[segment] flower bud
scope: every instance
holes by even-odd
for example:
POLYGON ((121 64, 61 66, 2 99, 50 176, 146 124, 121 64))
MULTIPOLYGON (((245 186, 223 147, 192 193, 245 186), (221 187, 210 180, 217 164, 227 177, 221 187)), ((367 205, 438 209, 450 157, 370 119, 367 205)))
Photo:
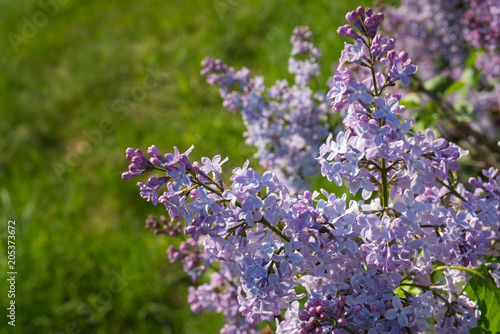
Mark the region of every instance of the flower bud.
POLYGON ((337 33, 342 37, 346 37, 347 35, 347 29, 343 26, 342 26, 337 29, 337 33))
POLYGON ((154 145, 153 145, 148 148, 147 153, 150 157, 155 157, 160 154, 160 152, 158 148, 154 145))
POLYGON ((381 54, 381 50, 379 46, 376 45, 372 45, 370 48, 370 53, 375 57, 376 57, 381 54))
POLYGON ((371 27, 375 25, 375 20, 371 17, 366 17, 364 21, 364 25, 367 27, 371 27))
POLYGON ((358 36, 358 35, 355 30, 354 28, 349 28, 347 31, 347 36, 351 38, 357 38, 358 36))
POLYGON ((396 56, 396 52, 393 50, 392 50, 388 52, 387 55, 387 59, 392 62, 395 58, 396 56))
POLYGON ((401 51, 399 54, 399 58, 401 58, 403 62, 403 63, 407 61, 408 59, 408 53, 404 51, 401 51))
POLYGON ((383 13, 377 13, 374 17, 374 19, 377 24, 381 24, 384 21, 385 17, 383 13))
POLYGON ((132 162, 129 166, 129 170, 131 173, 135 173, 140 171, 140 170, 139 166, 133 163, 132 162))
POLYGON ((186 166, 184 167, 188 170, 192 169, 192 165, 190 161, 190 160, 187 155, 183 154, 182 153, 179 157, 179 162, 181 162, 186 166))
POLYGON ((151 164, 153 164, 154 166, 158 166, 162 163, 161 162, 158 158, 154 157, 150 159, 151 164))
POLYGON ((129 157, 131 158, 135 155, 135 151, 134 149, 129 147, 129 148, 126 149, 126 157, 129 161, 130 160, 129 157))
POLYGON ((309 313, 304 310, 300 310, 298 313, 298 316, 299 320, 303 321, 307 321, 309 318, 309 313))
POLYGON ((157 185, 160 181, 160 179, 156 177, 150 177, 148 180, 148 184, 149 186, 153 186, 153 187, 157 185))
POLYGON ((318 320, 316 317, 312 316, 311 316, 308 321, 310 324, 315 324, 319 321, 318 320))
POLYGON ((180 250, 184 252, 188 252, 190 249, 189 243, 188 245, 186 242, 182 242, 179 247, 179 251, 180 250))
MULTIPOLYGON (((482 187, 482 181, 481 183, 478 179, 471 177, 469 180, 469 182, 472 186, 480 188, 482 187)), ((123 177, 123 174, 122 175, 123 177)))
POLYGON ((338 102, 333 102, 332 105, 333 108, 338 111, 342 109, 345 104, 344 102, 340 101, 338 102))
POLYGON ((133 164, 140 165, 142 162, 142 158, 136 155, 136 156, 133 157, 131 161, 133 164))
POLYGON ((353 312, 355 313, 359 313, 363 311, 364 307, 361 303, 357 302, 359 303, 356 303, 353 307, 353 312))
POLYGON ((393 307, 392 302, 393 301, 389 300, 385 302, 386 309, 394 308, 393 307))
POLYGON ((200 167, 201 169, 201 164, 197 161, 196 161, 191 165, 193 165, 193 169, 196 174, 199 174, 201 170, 200 167))

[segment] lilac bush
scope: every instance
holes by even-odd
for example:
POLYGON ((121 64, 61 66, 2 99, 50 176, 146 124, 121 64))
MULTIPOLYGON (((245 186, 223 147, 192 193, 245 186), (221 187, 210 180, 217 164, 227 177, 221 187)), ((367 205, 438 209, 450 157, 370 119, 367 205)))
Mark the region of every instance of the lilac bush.
POLYGON ((500 101, 500 0, 423 0, 419 1, 403 0, 399 8, 387 7, 388 21, 384 28, 396 38, 396 46, 407 50, 420 66, 420 78, 409 90, 417 93, 420 101, 415 107, 419 112, 417 116, 426 123, 434 122, 444 136, 457 140, 469 150, 475 164, 499 166, 498 162, 500 151, 496 144, 500 138, 500 119, 499 115, 500 101))
POLYGON ((456 174, 461 170, 458 159, 467 154, 455 144, 437 136, 432 130, 414 131, 412 118, 402 119, 406 108, 400 104, 402 94, 392 90, 399 85, 409 86, 417 69, 406 51, 395 51, 395 41, 377 34, 385 16, 368 8, 359 7, 346 15, 348 23, 337 30, 340 36, 350 38, 343 51, 328 94, 321 96, 306 86, 315 78, 319 53, 309 42, 310 32, 304 28, 294 30, 292 55, 306 55, 300 59, 292 57, 288 69, 296 75, 293 87, 282 81, 266 90, 260 78, 251 78, 247 69, 236 71, 217 60, 205 59, 204 72, 210 82, 220 85, 225 107, 241 112, 248 130, 247 139, 259 149, 257 155, 270 170, 260 173, 246 164, 233 170, 229 178, 223 177, 222 166, 227 159, 217 156, 192 162, 189 157, 192 147, 182 154, 177 148, 163 156, 155 145, 148 148, 146 157, 140 149, 127 148, 129 170, 121 175, 124 179, 158 170, 163 176, 149 178, 147 183, 139 183, 141 197, 166 207, 170 219, 150 217, 146 226, 160 234, 179 237, 183 240, 179 247, 171 246, 168 251, 170 261, 180 262, 195 281, 205 272, 211 272, 209 282, 189 289, 189 301, 193 312, 211 311, 222 313, 227 321, 220 333, 260 333, 259 323, 269 322, 277 333, 466 333, 487 315, 492 330, 500 329, 498 319, 488 313, 492 310, 479 305, 478 293, 471 284, 496 283, 490 294, 497 297, 500 278, 498 260, 500 179, 495 168, 484 170, 482 177, 470 178, 468 185, 460 183, 456 174), (295 176, 317 168, 329 182, 347 186, 348 193, 340 194, 305 190, 294 196, 288 189, 295 176), (325 120, 333 113, 343 115, 343 129, 332 132, 325 120), (332 111, 325 108, 325 98, 331 99, 332 111), (304 158, 294 157, 298 152, 304 152, 304 158))
MULTIPOLYGON (((403 73, 401 81, 405 87, 402 91, 418 93, 402 103, 410 106, 419 126, 434 126, 447 140, 456 141, 469 150, 469 155, 463 163, 478 170, 492 166, 500 169, 500 149, 497 144, 500 139, 500 57, 498 52, 500 48, 500 0, 467 0, 409 1, 404 0, 401 7, 386 7, 390 15, 385 29, 396 38, 397 47, 408 51, 421 69, 410 86, 408 76, 403 73)), ((219 86, 224 107, 233 112, 240 111, 247 130, 245 134, 247 144, 258 148, 255 156, 263 168, 275 172, 291 193, 299 193, 307 189, 319 174, 318 164, 313 163, 319 147, 329 134, 338 132, 339 114, 332 113, 327 106, 325 95, 318 84, 320 52, 311 42, 312 35, 307 27, 297 27, 291 38, 293 46, 288 66, 289 71, 295 78, 295 84, 290 86, 286 80, 278 80, 274 86, 265 88, 262 77, 252 77, 247 67, 238 71, 219 60, 208 58, 201 62, 204 68, 202 72, 209 84, 219 86)), ((358 63, 364 45, 359 39, 345 48, 339 61, 341 67, 345 62, 358 63)), ((395 40, 378 35, 374 41, 375 46, 383 46, 372 55, 376 56, 394 47, 395 40)), ((335 86, 326 97, 331 98, 343 89, 343 83, 334 81, 335 86)), ((360 83, 364 99, 370 99, 367 88, 360 83)), ((376 21, 371 27, 378 28, 376 21)))

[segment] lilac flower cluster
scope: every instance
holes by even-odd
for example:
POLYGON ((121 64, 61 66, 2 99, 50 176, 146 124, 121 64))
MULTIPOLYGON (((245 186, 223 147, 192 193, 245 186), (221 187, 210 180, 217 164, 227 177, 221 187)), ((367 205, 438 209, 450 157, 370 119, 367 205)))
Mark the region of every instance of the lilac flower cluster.
MULTIPOLYGON (((346 43, 332 89, 328 94, 334 109, 345 111, 345 130, 329 136, 318 150, 317 163, 327 180, 346 185, 352 195, 361 195, 362 200, 349 199, 347 193, 340 196, 324 191, 307 191, 292 196, 278 174, 272 171, 257 172, 246 163, 232 171, 229 186, 223 182, 220 156, 191 163, 188 152, 180 154, 178 150, 163 156, 155 145, 148 149, 149 161, 140 150, 127 149, 127 157, 132 164, 123 175, 124 179, 154 170, 161 171, 166 176, 149 178, 146 184, 139 182, 142 197, 165 206, 172 221, 185 221, 184 234, 189 237, 177 248, 172 246, 168 251, 170 260, 182 262, 186 271, 195 279, 209 268, 213 271, 210 282, 190 289, 189 301, 194 312, 208 310, 225 314, 226 324, 220 333, 258 333, 258 323, 274 321, 276 333, 423 333, 430 329, 436 333, 466 333, 475 326, 481 314, 476 301, 470 299, 462 287, 478 266, 487 265, 498 282, 500 275, 497 264, 487 262, 485 255, 494 255, 498 250, 500 179, 495 168, 484 170, 483 178, 471 178, 467 187, 457 181, 458 159, 468 153, 443 138, 437 138, 432 130, 421 132, 412 130, 415 121, 398 119, 405 108, 399 104, 401 94, 385 92, 399 81, 406 86, 417 69, 405 51, 394 51, 395 41, 378 35, 378 29, 385 17, 369 8, 359 7, 345 16, 349 24, 339 28, 338 34, 352 39, 352 44, 346 43), (364 67, 368 72, 352 72, 351 65, 364 67), (442 272, 442 279, 433 279, 432 273, 442 272)), ((216 60, 204 60, 209 81, 220 83, 224 101, 243 111, 248 125, 259 124, 266 101, 260 98, 263 88, 256 89, 259 80, 250 78, 245 70, 237 72, 216 60), (243 91, 230 90, 237 84, 243 91)), ((294 53, 313 52, 308 41, 309 32, 301 27, 296 31, 294 53)), ((179 228, 163 218, 164 234, 179 235, 179 228)), ((146 226, 158 230, 162 227, 155 218, 150 218, 146 226)), ((306 80, 302 71, 296 70, 301 80, 306 80)), ((284 89, 288 93, 297 87, 284 89)), ((293 165, 301 173, 301 166, 293 165)))
POLYGON ((471 52, 478 50, 486 53, 486 57, 490 59, 487 70, 482 74, 488 77, 498 77, 500 73, 498 70, 500 65, 498 57, 500 34, 500 13, 498 9, 500 5, 499 0, 441 0, 433 1, 425 0, 416 2, 407 0, 403 0, 399 8, 388 7, 389 19, 386 26, 387 31, 392 31, 397 38, 399 46, 404 46, 412 54, 413 58, 418 60, 421 68, 421 76, 425 79, 432 78, 441 71, 446 71, 456 79, 460 77, 465 63, 471 52))
POLYGON ((203 69, 201 73, 207 77, 207 83, 220 86, 220 94, 224 101, 223 106, 233 112, 239 111, 247 129, 245 133, 246 143, 257 148, 256 157, 264 169, 272 171, 277 174, 291 192, 304 191, 308 186, 307 177, 316 177, 320 171, 314 160, 318 148, 335 125, 328 125, 328 119, 331 115, 327 102, 326 95, 322 92, 311 89, 309 85, 312 81, 317 87, 317 77, 319 73, 319 60, 321 53, 311 42, 312 35, 308 27, 298 27, 294 31, 291 41, 293 46, 288 66, 289 72, 295 76, 295 84, 291 85, 285 80, 278 80, 274 86, 265 88, 262 77, 251 77, 250 71, 245 68, 237 71, 218 60, 207 58, 202 62, 203 69))
POLYGON ((498 53, 500 50, 500 0, 466 0, 467 8, 460 22, 464 25, 464 37, 475 49, 481 49, 485 51, 480 57, 476 63, 480 69, 484 70, 483 75, 491 78, 496 77, 500 77, 500 56, 498 53))
POLYGON ((156 235, 164 235, 174 237, 180 236, 183 232, 183 226, 179 221, 175 224, 172 222, 167 222, 167 218, 163 215, 159 218, 163 225, 161 225, 157 218, 151 215, 146 221, 146 229, 153 229, 156 235))
POLYGON ((190 287, 189 292, 188 301, 191 306, 191 310, 196 313, 201 313, 205 311, 220 313, 225 315, 226 323, 219 333, 224 334, 236 333, 255 334, 261 333, 256 324, 250 324, 239 310, 237 279, 239 277, 233 266, 228 266, 222 261, 219 271, 215 272, 210 275, 210 282, 201 285, 197 287, 190 287))
POLYGON ((457 92, 433 97, 429 90, 424 89, 425 85, 413 85, 412 90, 420 94, 422 106, 431 100, 439 105, 438 110, 443 117, 437 126, 446 137, 458 140, 471 151, 473 160, 479 163, 486 161, 497 166, 496 161, 488 158, 494 153, 496 158, 499 152, 494 144, 500 139, 499 132, 500 119, 497 114, 500 107, 500 54, 500 0, 424 0, 420 1, 402 0, 402 5, 398 8, 387 7, 389 20, 384 28, 397 38, 397 47, 405 48, 420 65, 420 75, 424 81, 441 76, 447 75, 464 87, 457 92), (463 110, 463 106, 468 106, 470 122, 460 120, 456 114, 456 110, 463 110))
POLYGON ((425 80, 433 77, 440 71, 446 71, 457 80, 460 76, 461 70, 470 50, 463 36, 463 27, 461 22, 465 9, 462 0, 424 0, 420 1, 402 0, 400 8, 386 7, 388 19, 384 27, 385 31, 390 31, 397 41, 397 46, 405 48, 419 64, 420 69, 419 74, 425 80))

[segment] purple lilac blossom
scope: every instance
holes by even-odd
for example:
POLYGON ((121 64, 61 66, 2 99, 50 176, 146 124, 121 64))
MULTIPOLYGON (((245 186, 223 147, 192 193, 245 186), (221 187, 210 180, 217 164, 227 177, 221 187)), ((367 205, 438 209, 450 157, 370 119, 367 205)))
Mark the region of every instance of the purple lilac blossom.
MULTIPOLYGON (((454 80, 465 84, 466 90, 440 97, 442 108, 459 107, 465 104, 471 106, 471 120, 466 125, 486 138, 481 139, 464 135, 464 131, 455 130, 457 120, 451 120, 445 117, 436 124, 442 133, 450 139, 461 140, 460 144, 467 146, 476 157, 474 159, 481 162, 493 152, 492 145, 485 145, 484 141, 499 141, 500 120, 498 113, 500 106, 498 95, 500 88, 500 9, 500 0, 424 0, 418 1, 402 0, 400 8, 386 7, 388 19, 384 28, 396 37, 396 47, 406 49, 412 56, 413 61, 419 64, 420 69, 419 74, 424 81, 447 74, 454 80), (469 73, 481 71, 476 76, 477 83, 473 83, 469 73)), ((429 96, 420 93, 422 106, 430 101, 429 96)))
POLYGON ((290 41, 293 46, 288 66, 289 72, 295 76, 295 84, 291 85, 285 80, 277 81, 274 86, 267 88, 263 86, 263 78, 259 77, 252 78, 247 68, 237 71, 218 60, 207 58, 202 62, 203 69, 201 73, 207 77, 207 83, 220 86, 220 94, 224 101, 223 105, 232 112, 239 111, 247 130, 245 134, 246 144, 258 148, 255 155, 262 167, 275 173, 284 181, 287 188, 294 193, 305 191, 308 185, 307 178, 319 175, 319 167, 315 162, 316 151, 328 134, 329 128, 327 121, 330 112, 325 94, 320 91, 314 91, 308 86, 312 80, 316 85, 319 72, 318 61, 322 53, 311 43, 312 34, 307 27, 296 27, 290 41))
MULTIPOLYGON (((419 332, 429 329, 437 333, 465 333, 476 326, 480 315, 477 302, 460 292, 470 277, 465 269, 487 265, 498 279, 498 266, 487 262, 484 255, 498 254, 500 187, 500 177, 494 167, 483 171, 483 177, 470 178, 468 188, 449 177, 460 168, 457 160, 466 153, 453 143, 437 137, 432 131, 412 132, 413 120, 400 121, 395 110, 399 95, 381 95, 392 86, 392 80, 411 80, 408 73, 364 85, 362 93, 353 89, 339 90, 331 94, 333 99, 339 99, 347 113, 344 122, 346 129, 335 136, 331 133, 319 149, 318 164, 327 180, 347 184, 352 195, 362 192, 363 201, 348 200, 346 193, 339 197, 324 190, 317 192, 305 191, 300 195, 291 195, 277 173, 268 170, 262 174, 250 167, 248 162, 232 171, 228 186, 222 181, 220 156, 202 159, 202 163, 189 161, 188 152, 161 155, 155 145, 148 150, 149 162, 140 150, 126 149, 127 157, 133 166, 123 175, 124 179, 156 169, 169 177, 151 178, 147 185, 140 184, 141 196, 151 200, 153 189, 173 221, 184 221, 186 239, 178 248, 171 246, 168 251, 170 261, 182 262, 186 271, 195 279, 219 262, 221 267, 211 275, 210 282, 189 290, 189 302, 193 311, 197 313, 207 310, 224 314, 226 322, 220 333, 257 333, 259 322, 276 321, 276 333, 382 333, 419 332), (433 282, 430 276, 439 260, 444 279, 433 282), (297 293, 296 286, 301 286, 304 293, 297 293)), ((392 70, 395 57, 370 46, 379 39, 376 30, 385 17, 369 8, 359 7, 345 17, 353 26, 339 28, 340 35, 364 41, 385 74, 392 70)), ((358 81, 347 67, 340 67, 334 80, 345 83, 347 87, 360 87, 367 78, 358 81)), ((221 81, 249 85, 247 74, 234 74, 209 78, 211 82, 221 81)), ((233 71, 218 61, 208 61, 213 68, 224 69, 226 74, 233 71)), ((157 220, 149 218, 147 226, 157 231, 162 228, 157 220)), ((404 54, 399 54, 405 68, 415 69, 404 54)), ((180 226, 166 223, 167 230, 177 235, 180 226)), ((377 74, 374 64, 369 66, 374 77, 386 76, 382 73, 377 74)), ((301 38, 307 39, 307 31, 298 31, 301 38)), ((296 52, 308 48, 307 44, 298 46, 296 52)))

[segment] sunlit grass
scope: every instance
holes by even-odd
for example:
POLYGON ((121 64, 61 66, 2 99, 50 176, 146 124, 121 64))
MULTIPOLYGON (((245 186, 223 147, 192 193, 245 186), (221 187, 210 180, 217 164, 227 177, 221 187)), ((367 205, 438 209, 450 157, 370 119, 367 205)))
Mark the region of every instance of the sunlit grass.
MULTIPOLYGON (((208 86, 199 74, 201 61, 206 55, 219 58, 236 67, 247 66, 258 75, 265 75, 267 85, 281 78, 292 79, 287 73, 290 34, 296 25, 309 25, 322 52, 325 69, 337 59, 342 42, 335 32, 345 12, 353 6, 337 1, 306 2, 292 1, 286 6, 276 1, 231 1, 238 4, 219 15, 215 7, 225 1, 91 1, 73 0, 61 6, 58 13, 15 53, 7 37, 8 33, 22 34, 24 16, 29 19, 41 9, 36 1, 9 1, 0 2, 0 102, 0 130, 4 138, 0 143, 0 226, 5 226, 8 219, 16 218, 17 289, 16 298, 17 311, 16 328, 8 328, 9 333, 68 333, 80 329, 82 333, 215 333, 223 320, 212 315, 193 316, 186 304, 187 287, 190 282, 179 266, 168 263, 165 251, 170 240, 154 236, 144 229, 144 220, 150 213, 161 214, 163 210, 141 200, 133 181, 123 182, 119 175, 128 167, 123 153, 128 146, 144 148, 155 143, 165 153, 175 145, 184 150, 194 143, 193 159, 220 154, 231 158, 231 166, 242 164, 254 151, 244 146, 243 128, 238 115, 223 110, 216 88, 208 86), (145 98, 129 96, 145 83, 150 67, 157 67, 162 74, 157 86, 148 90, 145 98), (105 301, 113 273, 125 271, 135 278, 105 301), (103 137, 93 142, 85 135, 99 130, 103 137), (113 108, 113 103, 126 106, 127 115, 113 108), (101 125, 104 119, 112 126, 104 132, 101 125)), ((0 284, 0 299, 5 306, 8 301, 5 284, 0 284)), ((5 251, 0 253, 0 275, 6 272, 5 251)), ((0 230, 2 245, 5 250, 6 228, 0 230)), ((326 82, 329 71, 324 71, 320 82, 326 82)), ((7 333, 3 323, 0 332, 7 333)))

